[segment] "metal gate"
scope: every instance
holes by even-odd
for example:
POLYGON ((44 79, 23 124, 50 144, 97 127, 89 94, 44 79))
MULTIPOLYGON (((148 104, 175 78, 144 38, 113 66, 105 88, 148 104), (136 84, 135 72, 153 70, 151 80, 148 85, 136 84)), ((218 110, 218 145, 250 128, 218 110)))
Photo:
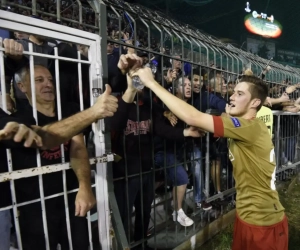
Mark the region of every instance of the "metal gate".
MULTIPOLYGON (((34 35, 47 37, 55 40, 61 42, 86 46, 88 49, 88 60, 82 60, 79 51, 76 58, 69 58, 60 56, 56 47, 54 50, 54 55, 42 54, 36 53, 32 51, 32 46, 29 45, 29 51, 24 52, 24 55, 28 56, 30 63, 30 75, 34 76, 34 58, 41 57, 54 60, 56 73, 58 118, 61 119, 61 113, 59 71, 59 64, 62 62, 71 62, 77 65, 78 71, 80 102, 80 110, 84 110, 82 87, 82 78, 81 69, 82 65, 88 65, 89 71, 89 92, 91 106, 95 101, 98 95, 93 95, 92 89, 103 90, 102 76, 103 72, 102 66, 101 43, 101 36, 94 34, 32 18, 0 10, 0 28, 14 31, 27 32, 34 35)), ((65 162, 64 157, 62 157, 62 164, 50 166, 41 166, 40 155, 39 150, 37 150, 37 158, 38 166, 30 166, 24 170, 14 171, 14 162, 12 162, 10 150, 7 150, 8 162, 9 169, 7 173, 0 173, 0 182, 10 181, 13 202, 12 206, 1 208, 0 211, 11 209, 13 210, 18 245, 18 249, 22 250, 22 232, 20 232, 18 216, 18 208, 37 202, 41 203, 42 210, 43 226, 45 235, 46 249, 50 249, 45 206, 45 201, 59 196, 63 196, 65 201, 65 211, 68 216, 69 210, 67 195, 78 190, 67 191, 66 181, 64 181, 64 192, 49 197, 45 197, 43 191, 43 182, 42 175, 57 172, 62 172, 64 180, 66 180, 66 172, 70 167, 70 163, 65 162), (42 199, 17 203, 14 182, 19 179, 34 176, 39 176, 40 195, 42 199)), ((95 166, 93 188, 94 186, 97 202, 97 213, 91 216, 90 211, 87 216, 90 247, 91 250, 97 239, 92 239, 92 224, 91 219, 95 221, 99 237, 97 245, 101 242, 102 249, 110 249, 110 214, 108 200, 108 192, 106 175, 107 163, 112 161, 114 157, 106 151, 104 133, 106 133, 103 120, 96 123, 92 124, 95 148, 94 157, 90 159, 90 164, 95 166)), ((2 93, 6 93, 4 65, 4 53, 1 40, 0 55, 1 89, 2 93)), ((72 244, 72 238, 70 222, 67 215, 66 220, 68 234, 68 238, 70 249, 73 249, 72 244)), ((6 103, 5 94, 2 95, 3 109, 6 110, 6 103)), ((33 102, 34 117, 37 118, 36 102, 33 102)), ((34 80, 31 76, 31 86, 34 90, 34 80)), ((64 156, 63 144, 61 147, 62 156, 64 156)))

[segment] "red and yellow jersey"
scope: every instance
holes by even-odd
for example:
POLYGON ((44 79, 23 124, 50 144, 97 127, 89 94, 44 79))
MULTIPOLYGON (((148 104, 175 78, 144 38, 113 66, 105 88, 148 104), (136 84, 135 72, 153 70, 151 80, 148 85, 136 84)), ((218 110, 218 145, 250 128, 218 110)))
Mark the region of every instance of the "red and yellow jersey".
POLYGON ((216 137, 224 137, 229 138, 228 142, 229 146, 229 157, 233 165, 233 172, 236 184, 236 193, 237 191, 236 205, 237 213, 241 219, 250 224, 260 226, 267 226, 275 224, 281 221, 284 217, 284 209, 279 200, 275 185, 275 175, 276 169, 274 147, 269 134, 268 129, 262 120, 258 119, 247 120, 242 118, 228 117, 218 117, 214 116, 214 132, 216 137))

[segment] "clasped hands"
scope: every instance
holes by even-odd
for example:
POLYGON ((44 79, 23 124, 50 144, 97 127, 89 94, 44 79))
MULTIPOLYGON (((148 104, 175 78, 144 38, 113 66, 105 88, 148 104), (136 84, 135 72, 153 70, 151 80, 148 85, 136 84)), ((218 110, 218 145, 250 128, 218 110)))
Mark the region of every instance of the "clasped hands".
POLYGON ((139 77, 143 85, 148 86, 151 82, 155 81, 153 77, 153 75, 151 69, 147 67, 143 67, 143 60, 135 54, 128 54, 124 55, 121 55, 117 66, 121 71, 123 74, 127 74, 130 78, 137 76, 139 77))

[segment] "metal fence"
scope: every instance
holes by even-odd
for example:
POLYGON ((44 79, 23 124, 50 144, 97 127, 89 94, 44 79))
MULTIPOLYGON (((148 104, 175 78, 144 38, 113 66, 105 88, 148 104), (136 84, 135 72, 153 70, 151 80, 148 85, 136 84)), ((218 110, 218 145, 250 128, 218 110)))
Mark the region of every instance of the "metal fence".
MULTIPOLYGON (((160 249, 173 248, 191 237, 214 219, 234 208, 234 184, 231 165, 228 156, 226 141, 220 139, 215 142, 210 134, 201 139, 188 142, 176 137, 185 126, 173 128, 167 118, 164 107, 150 92, 144 91, 144 96, 138 96, 135 102, 143 101, 143 105, 131 106, 131 113, 120 122, 115 118, 92 125, 94 149, 90 163, 95 164, 93 184, 97 200, 97 211, 93 210, 87 217, 90 249, 102 249, 116 248, 125 249, 131 247, 144 248, 148 245, 160 249), (185 214, 195 223, 184 226, 173 221, 173 212, 177 206, 182 207, 185 214), (212 209, 197 208, 197 203, 204 201, 213 205, 212 209), (111 164, 113 155, 103 156, 112 151, 120 156, 111 164), (156 120, 160 121, 160 127, 156 127, 156 120)), ((156 80, 180 98, 187 99, 194 105, 199 98, 207 98, 207 103, 202 103, 197 107, 202 111, 217 115, 221 112, 218 105, 213 105, 211 98, 216 98, 221 102, 226 102, 236 81, 244 70, 248 68, 256 75, 264 78, 271 90, 275 85, 284 88, 299 82, 300 74, 299 70, 266 60, 222 42, 194 28, 166 17, 161 13, 120 1, 88 1, 91 6, 85 6, 80 1, 63 3, 57 0, 50 12, 46 12, 38 1, 32 1, 31 7, 2 0, 1 7, 22 14, 38 16, 44 20, 40 20, 0 10, 0 28, 14 31, 25 32, 38 36, 45 36, 63 43, 80 45, 88 50, 88 58, 84 61, 79 51, 75 59, 61 54, 56 47, 53 55, 37 53, 32 50, 32 46, 23 54, 29 58, 31 79, 34 75, 34 62, 36 58, 43 57, 54 61, 54 69, 57 93, 58 118, 61 119, 61 101, 63 97, 60 65, 66 62, 75 66, 77 76, 80 110, 85 109, 84 100, 93 105, 95 98, 93 91, 103 89, 103 83, 113 84, 116 95, 121 96, 126 87, 126 79, 113 71, 119 56, 133 49, 151 66, 155 60, 156 80), (190 98, 186 98, 183 85, 178 86, 168 71, 176 68, 177 76, 186 75, 190 77, 189 92, 195 92, 190 98), (84 96, 83 64, 88 66, 88 97, 84 96), (110 56, 115 57, 115 64, 109 64, 110 56), (209 88, 210 92, 203 88, 200 82, 209 88), (268 65, 273 69, 266 71, 268 65)), ((62 164, 42 167, 39 153, 37 149, 37 166, 28 166, 26 170, 15 170, 10 150, 7 151, 9 171, 0 175, 0 182, 10 180, 13 202, 11 206, 0 208, 0 212, 10 209, 13 213, 18 249, 22 249, 22 232, 19 225, 19 209, 40 202, 42 210, 42 218, 46 249, 53 249, 49 244, 47 208, 46 201, 59 196, 64 197, 68 241, 70 250, 74 248, 72 231, 76 229, 70 223, 68 195, 78 190, 68 190, 66 173, 71 165, 63 160, 64 151, 62 146, 62 164), (19 203, 16 197, 15 181, 33 176, 39 176, 40 198, 19 203), (65 181, 63 193, 45 197, 43 190, 43 173, 62 172, 65 181)), ((273 138, 277 160, 277 177, 281 179, 290 177, 300 163, 298 149, 298 115, 277 110, 274 114, 273 138)), ((1 91, 6 93, 3 47, 0 51, 1 91)), ((298 94, 296 89, 289 99, 298 99, 298 94)), ((36 105, 33 101, 34 118, 38 118, 36 105)), ((282 91, 269 93, 276 99, 282 91)), ((4 94, 1 99, 6 110, 6 99, 4 94)), ((271 117, 260 118, 269 122, 271 117)), ((176 222, 178 214, 175 212, 174 217, 176 222)), ((32 90, 35 83, 31 80, 32 90)))
MULTIPOLYGON (((12 156, 14 155, 13 151, 7 150, 9 172, 0 174, 0 182, 5 182, 10 181, 13 202, 11 206, 0 208, 1 213, 8 209, 12 209, 17 240, 18 249, 23 249, 22 244, 22 234, 26 233, 20 230, 19 219, 21 210, 21 216, 24 221, 22 214, 26 207, 31 209, 33 205, 40 204, 40 209, 42 217, 42 222, 45 238, 45 249, 53 249, 48 234, 49 223, 54 223, 51 220, 51 208, 46 203, 63 197, 65 206, 65 214, 67 237, 69 245, 69 249, 76 249, 79 247, 74 244, 74 234, 73 229, 70 223, 70 211, 75 200, 70 199, 71 195, 76 193, 78 189, 72 190, 68 188, 69 181, 67 175, 70 170, 70 163, 65 161, 65 156, 66 152, 63 144, 60 148, 61 152, 61 164, 52 166, 42 166, 42 155, 46 151, 36 151, 37 166, 26 166, 26 169, 20 171, 12 156), (15 188, 15 184, 22 178, 28 178, 34 176, 39 177, 40 199, 28 200, 21 202, 17 201, 18 192, 15 188), (57 181, 63 181, 63 192, 47 196, 43 193, 43 176, 48 176, 62 172, 62 179, 57 181)), ((51 55, 34 52, 32 43, 29 43, 29 51, 23 52, 30 62, 31 89, 35 90, 35 72, 34 63, 37 58, 42 57, 48 60, 53 60, 56 83, 57 116, 59 120, 63 118, 62 113, 63 108, 61 102, 64 98, 61 94, 61 86, 65 83, 60 81, 60 75, 64 74, 59 69, 64 62, 68 67, 76 68, 74 74, 77 74, 78 85, 80 96, 78 96, 79 100, 80 110, 84 110, 83 81, 88 80, 89 91, 91 96, 89 101, 92 105, 98 96, 92 96, 92 89, 103 89, 101 73, 102 67, 100 45, 101 36, 56 24, 43 21, 36 22, 36 19, 0 10, 1 22, 0 28, 4 29, 22 32, 26 31, 36 36, 46 36, 64 43, 79 44, 88 47, 88 59, 82 59, 80 53, 75 51, 76 58, 72 58, 60 55, 57 48, 53 49, 55 54, 51 55), (82 69, 86 64, 88 71, 83 74, 88 76, 88 79, 82 79, 82 69)), ((110 243, 109 229, 110 225, 110 216, 108 198, 106 172, 108 162, 113 160, 113 155, 109 154, 107 156, 104 140, 104 126, 103 122, 99 122, 92 125, 92 130, 94 134, 95 153, 93 154, 98 156, 89 160, 94 169, 93 187, 97 201, 97 210, 91 211, 94 214, 88 213, 87 220, 87 232, 90 249, 98 248, 100 240, 102 243, 102 249, 109 249, 110 243), (96 239, 93 239, 92 235, 96 235, 96 239)), ((5 95, 6 91, 5 66, 3 52, 2 42, 1 40, 0 56, 2 100, 4 110, 6 110, 6 100, 5 95)), ((33 116, 38 124, 38 109, 33 94, 33 116)), ((72 210, 72 218, 74 211, 72 210)), ((61 226, 63 227, 63 220, 61 226)))

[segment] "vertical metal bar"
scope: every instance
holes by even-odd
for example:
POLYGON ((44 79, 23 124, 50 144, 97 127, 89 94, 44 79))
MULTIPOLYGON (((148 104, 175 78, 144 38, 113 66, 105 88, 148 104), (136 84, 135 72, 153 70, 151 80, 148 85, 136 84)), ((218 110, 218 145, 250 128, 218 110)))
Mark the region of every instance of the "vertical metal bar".
POLYGON ((271 83, 275 83, 280 81, 277 76, 281 74, 280 73, 276 67, 273 67, 271 72, 271 76, 272 76, 270 80, 271 83), (275 72, 275 76, 274 78, 274 74, 275 72))
MULTIPOLYGON (((210 179, 210 160, 209 162, 210 156, 209 147, 210 143, 209 136, 207 133, 206 138, 206 148, 207 148, 205 156, 205 194, 207 199, 210 195, 209 177, 210 179)), ((194 41, 199 47, 200 53, 201 51, 201 44, 204 46, 207 52, 207 59, 206 57, 207 66, 209 66, 209 54, 207 46, 198 40, 197 42, 195 39, 193 39, 194 41)))
POLYGON ((1 6, 4 10, 7 6, 6 3, 6 0, 1 0, 1 6))
MULTIPOLYGON (((119 33, 119 39, 121 35, 121 33, 122 19, 120 14, 117 12, 113 6, 111 6, 111 8, 118 18, 118 25, 119 31, 118 29, 119 33)), ((119 52, 121 56, 122 48, 121 50, 122 45, 120 45, 120 49, 119 52)))
MULTIPOLYGON (((98 184, 96 187, 96 192, 98 215, 98 219, 99 237, 103 250, 109 250, 111 246, 109 238, 109 228, 110 224, 109 219, 110 217, 108 200, 107 179, 106 180, 107 172, 107 163, 96 163, 96 169, 97 173, 95 178, 98 180, 98 184)), ((103 88, 102 75, 101 51, 100 40, 100 36, 97 41, 90 46, 89 53, 89 58, 92 62, 92 65, 90 67, 90 86, 93 86, 95 88, 103 88)), ((99 156, 105 154, 105 140, 103 132, 104 132, 104 125, 103 121, 93 125, 95 147, 96 151, 96 156, 99 156)), ((96 100, 96 98, 93 98, 92 92, 92 88, 90 88, 90 93, 93 104, 96 100)))
MULTIPOLYGON (((112 167, 112 163, 108 163, 107 174, 107 181, 109 197, 109 200, 112 212, 112 222, 117 240, 120 245, 120 248, 124 249, 129 248, 119 211, 114 192, 113 178, 112 167)), ((96 10, 96 15, 99 21, 98 25, 99 29, 99 33, 101 38, 101 55, 103 55, 102 62, 102 79, 103 83, 108 83, 108 72, 106 55, 107 51, 106 50, 107 38, 106 31, 107 27, 106 20, 107 13, 106 12, 106 6, 102 1, 101 3, 95 0, 94 2, 96 10)), ((111 141, 109 120, 105 119, 105 147, 108 153, 111 149, 111 141)), ((98 191, 97 187, 101 186, 98 180, 101 178, 96 178, 96 188, 97 208, 98 214, 101 210, 97 207, 102 204, 98 202, 98 198, 101 194, 97 195, 98 191)), ((110 6, 113 11, 115 12, 118 17, 119 21, 119 26, 121 26, 121 18, 117 11, 114 10, 113 6, 110 6)), ((90 94, 92 94, 91 88, 93 87, 92 75, 90 73, 90 94)), ((93 131, 95 131, 95 124, 93 124, 93 131)), ((93 99, 91 95, 91 103, 93 103, 93 99)), ((99 237, 101 242, 100 232, 99 228, 99 237)), ((91 55, 89 52, 89 59, 91 59, 91 55)), ((100 222, 98 222, 98 226, 100 229, 100 222)), ((93 135, 96 137, 96 134, 93 135)), ((99 213, 98 216, 99 219, 99 213)))
POLYGON ((93 243, 92 234, 91 219, 91 214, 89 210, 87 214, 88 226, 88 230, 89 246, 89 250, 93 250, 93 243))
MULTIPOLYGON (((133 30, 134 28, 133 33, 133 39, 136 43, 137 38, 136 40, 137 32, 137 28, 135 19, 127 12, 126 11, 127 16, 132 20, 133 24, 133 30)), ((149 34, 148 34, 149 36, 151 35, 149 34)))
POLYGON ((76 0, 77 4, 78 2, 79 16, 79 23, 82 24, 82 5, 80 1, 81 0, 76 0))
MULTIPOLYGON (((1 76, 0 80, 1 88, 0 88, 2 96, 2 102, 3 108, 6 112, 7 111, 6 94, 6 84, 5 80, 4 59, 4 54, 2 50, 0 50, 0 78, 1 76)), ((2 40, 3 40, 1 36, 0 38, 0 49, 3 49, 2 40)))
POLYGON ((32 0, 32 15, 35 16, 37 15, 36 6, 36 0, 32 0))
POLYGON ((205 187, 206 197, 207 199, 210 195, 210 187, 209 183, 210 173, 210 154, 209 150, 210 146, 210 140, 209 133, 207 133, 206 136, 206 147, 205 164, 205 187))
MULTIPOLYGON (((18 245, 19 250, 23 250, 19 222, 18 210, 16 204, 17 204, 14 180, 10 180, 10 186, 12 201, 14 222, 15 226, 16 233, 18 245)), ((0 72, 1 76, 0 81, 2 96, 2 98, 3 110, 7 112, 6 95, 5 75, 4 60, 4 54, 2 50, 0 50, 0 72)), ((9 172, 13 171, 13 164, 11 154, 11 150, 7 148, 6 152, 7 158, 7 162, 8 170, 9 172)), ((2 49, 3 48, 2 43, 2 39, 0 36, 0 49, 2 49)))
MULTIPOLYGON (((228 53, 227 55, 226 50, 222 50, 226 58, 226 71, 229 72, 228 59, 228 53)), ((232 73, 234 72, 230 72, 232 73)), ((233 74, 229 74, 231 75, 233 74)))
MULTIPOLYGON (((173 32, 179 39, 181 43, 181 57, 179 60, 181 61, 181 65, 182 75, 179 77, 184 77, 184 62, 185 61, 181 60, 184 56, 184 44, 182 36, 180 36, 174 29, 173 32)), ((176 185, 175 188, 175 197, 173 197, 175 205, 174 203, 176 219, 178 215, 178 205, 177 207, 178 202, 177 191, 178 187, 176 185)), ((175 164, 175 180, 177 180, 177 168, 180 163, 178 163, 177 159, 176 159, 175 164)), ((178 231, 178 228, 177 223, 176 224, 176 228, 175 233, 176 237, 175 238, 177 243, 178 241, 178 237, 177 237, 179 229, 178 231)), ((175 149, 174 155, 175 157, 176 158, 177 154, 177 149, 175 146, 177 144, 174 144, 175 149)), ((173 90, 174 91, 175 91, 175 89, 174 80, 172 84, 173 90)), ((185 149, 184 151, 184 163, 182 163, 180 164, 185 164, 185 149)), ((182 88, 184 88, 184 85, 183 83, 182 88)), ((172 93, 174 94, 176 93, 172 93)), ((177 219, 175 220, 177 221, 177 219)), ((184 83, 184 80, 183 82, 184 83)))
MULTIPOLYGON (((71 229, 70 224, 69 207, 68 203, 67 184, 66 171, 64 170, 62 171, 63 177, 63 183, 64 201, 65 205, 66 221, 67 232, 69 245, 69 249, 71 250, 73 249, 72 240, 71 229)), ((62 118, 61 102, 60 85, 59 65, 58 52, 58 48, 56 47, 54 48, 55 62, 55 70, 56 86, 57 112, 58 120, 61 120, 62 118)), ((65 163, 65 159, 64 144, 60 145, 62 163, 65 163)))
POLYGON ((276 145, 275 149, 276 147, 276 153, 277 157, 276 162, 277 162, 276 166, 277 170, 280 168, 281 164, 282 153, 280 149, 281 148, 280 137, 280 121, 281 115, 278 115, 277 118, 277 128, 275 136, 276 145))
POLYGON ((207 44, 208 48, 210 48, 213 52, 213 63, 216 68, 216 53, 213 47, 211 46, 213 45, 207 44))
MULTIPOLYGON (((140 193, 141 205, 140 203, 141 209, 141 217, 144 218, 144 205, 143 188, 144 190, 143 178, 144 176, 142 163, 141 156, 139 156, 139 161, 140 169, 139 173, 140 185, 140 193)), ((134 31, 133 30, 134 37, 134 41, 138 40, 137 39, 137 30, 136 21, 127 11, 126 13, 132 21, 134 26, 133 25, 134 31)), ((144 249, 146 246, 144 236, 146 232, 144 230, 145 226, 144 224, 145 222, 143 218, 142 221, 142 236, 143 234, 142 244, 141 244, 144 249)), ((137 121, 139 125, 141 121, 140 118, 140 114, 139 105, 136 105, 137 111, 137 121)), ((141 147, 141 141, 140 132, 138 135, 138 139, 139 143, 138 152, 142 152, 141 147)), ((150 29, 148 29, 148 37, 149 41, 147 42, 150 42, 150 33, 150 29)), ((137 96, 137 103, 139 102, 138 95, 137 96)), ((129 211, 131 211, 132 207, 129 207, 129 211)), ((147 45, 149 45, 150 48, 150 43, 147 45)), ((128 196, 129 198, 129 193, 128 196)))
MULTIPOLYGON (((200 68, 203 63, 201 60, 202 56, 201 50, 201 46, 199 42, 192 37, 191 36, 191 40, 198 46, 199 50, 199 55, 200 53, 199 58, 199 62, 197 62, 197 65, 200 65, 200 68)), ((200 71, 201 73, 201 70, 200 71)))
MULTIPOLYGON (((170 36, 171 44, 170 53, 173 53, 174 49, 174 46, 173 35, 169 30, 164 27, 166 26, 162 26, 162 27, 166 33, 170 36)), ((168 210, 169 205, 168 207, 167 194, 167 184, 166 182, 164 183, 165 199, 164 203, 166 210, 167 212, 168 210)), ((166 159, 165 154, 166 150, 165 141, 164 139, 164 158, 163 167, 164 175, 167 176, 166 159)), ((168 227, 165 228, 166 240, 166 244, 167 246, 169 233, 168 227)), ((165 221, 167 221, 169 217, 167 213, 165 213, 165 221)), ((170 59, 170 57, 167 58, 170 59)), ((177 217, 177 214, 176 215, 177 217)))
POLYGON ((206 55, 207 53, 206 58, 206 66, 210 67, 208 66, 210 66, 209 61, 209 52, 208 45, 207 47, 205 43, 202 43, 199 39, 198 43, 200 43, 206 50, 206 55))
MULTIPOLYGON (((216 63, 215 65, 218 65, 222 71, 222 63, 221 59, 219 63, 218 60, 218 59, 222 57, 222 55, 218 47, 214 45, 211 46, 215 52, 220 54, 218 58, 218 56, 216 53, 216 59, 215 57, 216 63)), ((223 73, 224 75, 224 72, 223 73)))
MULTIPOLYGON (((15 185, 13 180, 10 181, 10 186, 12 201, 13 211, 14 221, 17 239, 18 247, 19 250, 21 250, 23 249, 21 237, 21 233, 19 221, 19 214, 18 209, 16 205, 17 204, 16 193, 15 185)), ((11 150, 9 149, 6 150, 7 160, 8 170, 9 172, 13 171, 13 163, 12 161, 11 150)))
MULTIPOLYGON (((154 246, 158 245, 157 244, 156 225, 156 215, 157 209, 155 193, 155 181, 156 167, 154 161, 153 162, 153 173, 152 171, 153 177, 153 189, 154 205, 154 209, 153 215, 154 225, 153 229, 154 239, 154 246)), ((159 31, 160 35, 160 46, 161 48, 164 47, 163 42, 163 34, 162 30, 157 24, 152 21, 151 22, 155 28, 159 31)), ((152 143, 152 156, 154 160, 155 158, 154 143, 152 143)), ((146 26, 150 34, 149 25, 143 20, 145 19, 140 18, 142 21, 146 26)), ((153 111, 152 113, 153 108, 153 104, 151 101, 151 121, 153 121, 153 117, 152 118, 153 111)), ((153 122, 151 124, 151 131, 152 135, 154 135, 153 126, 153 122)), ((163 69, 163 55, 161 58, 161 69, 163 69)), ((162 76, 162 81, 164 81, 163 72, 163 70, 161 70, 162 76)), ((152 92, 149 93, 151 93, 150 97, 152 101, 153 100, 152 96, 152 92)))
MULTIPOLYGON (((231 53, 233 57, 237 60, 237 72, 239 73, 243 68, 243 62, 239 56, 237 54, 231 53), (240 70, 239 64, 239 61, 241 61, 242 66, 240 70)), ((233 73, 234 72, 234 68, 232 68, 233 73)))
MULTIPOLYGON (((210 195, 210 188, 209 184, 210 174, 210 139, 209 133, 207 133, 206 136, 206 147, 205 164, 205 187, 206 197, 207 199, 210 195)), ((207 66, 210 67, 209 60, 209 50, 207 46, 205 44, 204 46, 207 51, 207 57, 206 62, 207 60, 207 66)), ((209 80, 209 74, 208 76, 208 82, 209 80)), ((202 45, 204 44, 202 43, 201 43, 202 45)))
POLYGON ((56 9, 57 21, 61 21, 61 0, 56 0, 56 9))
MULTIPOLYGON (((81 64, 82 63, 78 62, 78 76, 79 88, 79 92, 80 108, 81 112, 84 108, 83 101, 83 95, 82 78, 82 69, 81 64)), ((77 56, 78 60, 81 60, 81 54, 79 50, 77 53, 77 56)))
MULTIPOLYGON (((41 203, 42 211, 43 227, 45 235, 45 238, 46 250, 50 250, 49 243, 49 237, 48 232, 47 221, 46 210, 44 193, 43 180, 43 176, 39 174, 39 184, 41 203)), ((30 80, 32 96, 32 101, 33 115, 36 121, 37 126, 38 125, 38 121, 36 105, 36 97, 34 73, 34 58, 32 54, 29 56, 30 74, 30 80)), ((41 162, 40 153, 38 149, 37 150, 37 167, 41 167, 41 162)), ((33 51, 33 47, 32 43, 29 43, 29 52, 32 53, 33 51)))

